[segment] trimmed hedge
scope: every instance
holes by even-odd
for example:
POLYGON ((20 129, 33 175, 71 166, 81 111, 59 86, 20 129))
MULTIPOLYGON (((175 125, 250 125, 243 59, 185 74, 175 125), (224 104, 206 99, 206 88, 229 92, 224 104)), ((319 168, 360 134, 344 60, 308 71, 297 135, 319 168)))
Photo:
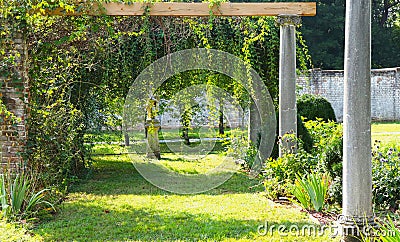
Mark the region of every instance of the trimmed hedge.
POLYGON ((317 118, 321 118, 325 121, 332 121, 337 122, 336 117, 333 109, 331 104, 330 104, 328 100, 321 96, 309 94, 305 94, 300 96, 297 100, 297 111, 300 116, 304 117, 308 120, 316 120, 317 118))

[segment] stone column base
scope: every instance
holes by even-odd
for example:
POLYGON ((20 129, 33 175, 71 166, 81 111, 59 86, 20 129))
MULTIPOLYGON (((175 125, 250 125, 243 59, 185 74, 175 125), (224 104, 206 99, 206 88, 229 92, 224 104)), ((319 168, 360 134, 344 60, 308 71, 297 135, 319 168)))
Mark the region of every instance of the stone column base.
POLYGON ((361 238, 368 239, 365 241, 373 241, 373 237, 375 233, 374 233, 377 228, 377 224, 375 223, 374 216, 362 216, 364 217, 356 216, 340 215, 337 221, 338 226, 338 230, 335 234, 342 237, 341 241, 350 242, 356 241, 359 242, 361 238))

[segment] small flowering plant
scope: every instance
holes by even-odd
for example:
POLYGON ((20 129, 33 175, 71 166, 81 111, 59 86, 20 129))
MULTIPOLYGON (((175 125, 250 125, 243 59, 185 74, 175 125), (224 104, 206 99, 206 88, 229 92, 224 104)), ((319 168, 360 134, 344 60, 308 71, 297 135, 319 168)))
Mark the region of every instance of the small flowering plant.
POLYGON ((398 210, 400 202, 400 148, 394 144, 384 145, 379 141, 375 141, 372 151, 372 164, 373 186, 373 192, 375 208, 382 209, 398 210))

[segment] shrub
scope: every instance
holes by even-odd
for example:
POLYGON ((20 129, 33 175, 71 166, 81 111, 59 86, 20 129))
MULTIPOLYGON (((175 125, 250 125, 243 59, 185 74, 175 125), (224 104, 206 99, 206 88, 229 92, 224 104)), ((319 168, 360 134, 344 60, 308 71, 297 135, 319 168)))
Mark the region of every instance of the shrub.
POLYGON ((342 151, 343 147, 342 132, 342 125, 332 121, 326 122, 320 119, 303 123, 314 141, 312 148, 309 152, 305 151, 302 140, 298 140, 298 144, 297 153, 293 154, 286 154, 282 157, 276 158, 271 158, 267 160, 264 172, 265 179, 264 184, 268 198, 275 199, 280 196, 287 196, 290 192, 290 187, 295 181, 297 174, 301 176, 314 171, 325 173, 332 178, 332 182, 328 192, 329 196, 329 202, 334 203, 341 203, 342 195, 342 151))
POLYGON ((400 202, 400 150, 393 145, 381 146, 379 141, 376 141, 372 152, 372 169, 373 191, 373 197, 374 203, 376 208, 387 210, 388 209, 397 210, 400 202))
POLYGON ((305 127, 308 129, 311 136, 314 141, 314 147, 312 154, 319 159, 319 170, 324 173, 327 173, 332 179, 332 183, 328 192, 331 203, 335 203, 342 204, 342 174, 343 152, 343 129, 341 124, 338 124, 332 121, 327 122, 318 118, 316 121, 312 120, 305 122, 305 127))
MULTIPOLYGON (((307 128, 305 127, 303 119, 298 114, 297 119, 297 133, 298 137, 302 142, 302 146, 306 152, 311 152, 311 149, 312 151, 314 141, 307 128)), ((271 152, 271 157, 276 159, 279 155, 279 150, 278 141, 279 137, 276 137, 275 142, 272 153, 271 152)), ((278 134, 279 132, 279 128, 277 124, 277 129, 276 133, 278 134)), ((277 112, 277 120, 279 119, 278 114, 277 112)))
POLYGON ((229 141, 225 142, 226 148, 226 155, 232 157, 236 160, 236 163, 240 164, 242 168, 248 170, 253 166, 257 152, 256 146, 252 145, 249 146, 248 138, 243 136, 239 136, 235 137, 234 135, 231 135, 229 141))
POLYGON ((305 94, 300 96, 297 100, 297 110, 299 115, 306 118, 308 120, 316 120, 317 118, 321 118, 325 121, 332 121, 336 122, 336 117, 333 109, 330 103, 324 97, 315 95, 307 94, 305 94))
POLYGON ((313 155, 305 151, 302 145, 302 141, 298 139, 297 141, 298 145, 297 153, 290 153, 286 154, 282 157, 275 158, 269 158, 266 162, 264 172, 264 185, 267 197, 271 199, 275 199, 281 196, 286 196, 290 194, 290 187, 294 182, 297 175, 302 176, 316 169, 318 161, 313 155))

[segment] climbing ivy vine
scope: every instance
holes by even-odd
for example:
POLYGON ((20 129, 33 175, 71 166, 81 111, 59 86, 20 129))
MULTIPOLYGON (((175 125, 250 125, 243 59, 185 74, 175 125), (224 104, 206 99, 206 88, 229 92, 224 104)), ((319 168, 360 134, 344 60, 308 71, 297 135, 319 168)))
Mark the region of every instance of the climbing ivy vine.
MULTIPOLYGON (((88 151, 84 144, 83 134, 92 129, 102 127, 120 125, 120 118, 124 99, 135 78, 144 68, 157 59, 175 51, 196 47, 213 48, 225 51, 240 57, 260 74, 275 101, 278 88, 279 29, 273 17, 221 17, 211 16, 207 18, 185 18, 144 16, 130 17, 90 16, 45 16, 46 10, 60 7, 67 11, 85 11, 73 7, 70 1, 58 0, 0 0, 0 52, 3 57, 0 64, 1 75, 12 72, 12 53, 8 48, 14 32, 19 30, 25 33, 29 51, 30 113, 28 121, 29 135, 26 160, 32 170, 39 172, 43 185, 56 184, 66 186, 72 177, 80 175, 89 165, 88 151)), ((245 90, 237 82, 217 73, 204 74, 200 71, 192 71, 173 76, 171 80, 163 84, 160 94, 166 99, 176 91, 193 84, 212 83, 226 90, 243 101, 241 105, 248 105, 245 90), (202 75, 208 78, 194 78, 202 75)), ((300 69, 305 69, 309 60, 306 45, 298 32, 298 57, 300 69)), ((220 4, 217 0, 210 5, 220 4)), ((88 7, 95 1, 88 1, 88 7)))

